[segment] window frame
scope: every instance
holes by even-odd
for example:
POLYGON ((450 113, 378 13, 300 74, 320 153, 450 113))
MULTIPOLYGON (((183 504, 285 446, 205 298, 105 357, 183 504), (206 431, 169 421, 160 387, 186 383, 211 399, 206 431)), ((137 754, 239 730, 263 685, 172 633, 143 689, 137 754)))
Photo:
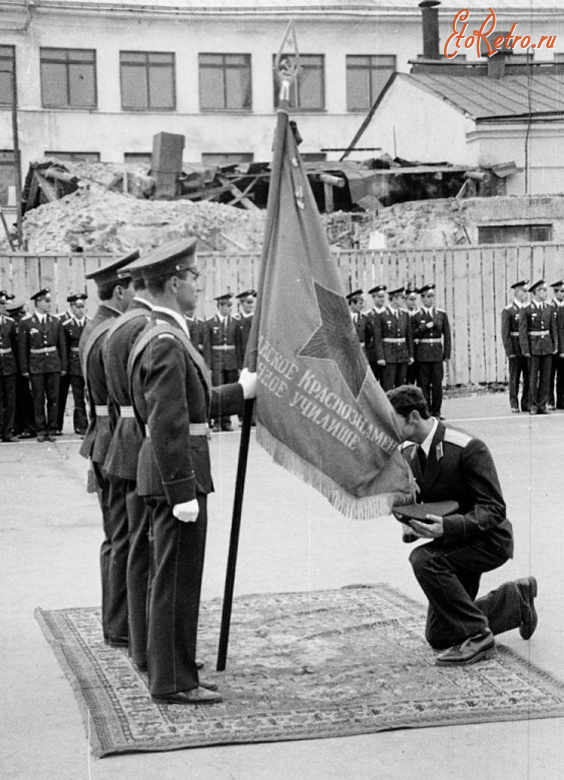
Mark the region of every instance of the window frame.
MULTIPOLYGON (((326 112, 326 80, 325 75, 326 69, 325 54, 308 54, 299 54, 300 67, 295 82, 291 84, 290 110, 297 113, 322 113, 326 112), (306 71, 318 71, 320 74, 320 81, 321 105, 309 107, 301 105, 300 96, 300 91, 301 81, 306 71), (306 58, 318 58, 320 62, 320 66, 315 66, 306 62, 306 58)), ((273 55, 274 105, 274 109, 277 110, 279 105, 279 95, 280 87, 275 69, 275 64, 277 55, 273 55)), ((288 57, 293 59, 294 55, 285 53, 284 57, 288 57)))
POLYGON ((40 79, 41 101, 42 108, 65 110, 89 111, 98 107, 97 77, 97 53, 96 49, 88 49, 57 47, 40 47, 40 79), (89 105, 73 105, 71 101, 71 88, 70 65, 90 65, 92 69, 93 104, 89 105), (45 93, 45 83, 43 67, 44 63, 49 63, 61 65, 65 65, 67 103, 63 105, 52 103, 47 103, 45 93), (73 62, 69 57, 73 52, 92 53, 92 60, 90 61, 79 59, 73 62), (64 52, 68 55, 65 60, 45 57, 46 52, 64 52))
POLYGON ((169 112, 177 110, 176 67, 176 52, 158 51, 120 50, 119 56, 120 90, 121 108, 123 111, 144 112, 169 112), (124 66, 137 68, 143 67, 145 72, 145 83, 147 99, 147 106, 130 106, 125 104, 123 73, 124 66), (150 74, 151 68, 157 68, 170 69, 171 73, 171 83, 172 105, 155 107, 151 106, 151 91, 150 74), (138 62, 123 63, 123 55, 142 55, 146 58, 144 63, 138 62), (152 55, 161 57, 165 54, 171 58, 171 63, 159 63, 155 62, 151 63, 149 59, 152 55))
POLYGON ((3 63, 7 62, 11 64, 11 68, 12 78, 10 79, 9 96, 9 100, 5 102, 0 99, 0 110, 5 109, 9 109, 12 107, 14 92, 17 96, 16 67, 16 45, 0 44, 0 70, 5 70, 3 63), (1 50, 11 50, 11 56, 7 54, 3 54, 1 50))
POLYGON ((233 52, 198 52, 198 84, 199 110, 203 113, 249 113, 253 111, 253 91, 252 68, 252 55, 249 53, 233 52), (204 107, 202 104, 202 70, 206 68, 221 71, 223 98, 223 107, 204 107), (236 107, 230 107, 227 105, 228 101, 228 84, 227 73, 228 69, 240 71, 242 70, 248 72, 248 84, 249 102, 248 106, 236 107), (221 57, 223 60, 221 65, 213 65, 209 62, 204 66, 200 59, 203 57, 221 57), (245 61, 245 65, 240 65, 230 64, 225 61, 230 57, 242 57, 245 61))
POLYGON ((347 113, 359 113, 369 111, 381 94, 390 77, 397 71, 397 56, 392 54, 380 54, 376 55, 370 54, 356 54, 352 55, 346 55, 346 91, 347 113), (362 71, 368 74, 368 105, 361 107, 351 107, 350 102, 350 93, 348 81, 349 71, 362 71), (377 96, 373 94, 373 80, 372 75, 374 71, 386 71, 391 70, 389 66, 379 66, 373 63, 375 61, 384 59, 393 60, 393 68, 384 85, 377 96), (352 67, 351 60, 368 59, 367 66, 363 68, 359 66, 352 67))

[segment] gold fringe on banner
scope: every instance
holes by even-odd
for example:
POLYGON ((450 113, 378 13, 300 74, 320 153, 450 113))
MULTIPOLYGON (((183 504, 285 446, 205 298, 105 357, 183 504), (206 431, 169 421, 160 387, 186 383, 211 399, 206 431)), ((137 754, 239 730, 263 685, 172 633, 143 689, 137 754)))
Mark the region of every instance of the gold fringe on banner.
POLYGON ((276 463, 299 477, 306 483, 318 491, 340 512, 347 518, 355 520, 371 520, 381 517, 390 515, 393 506, 411 503, 414 498, 400 493, 391 493, 374 495, 362 498, 357 498, 346 492, 339 485, 320 470, 305 460, 294 451, 270 433, 261 423, 257 421, 256 430, 256 441, 273 459, 276 463))

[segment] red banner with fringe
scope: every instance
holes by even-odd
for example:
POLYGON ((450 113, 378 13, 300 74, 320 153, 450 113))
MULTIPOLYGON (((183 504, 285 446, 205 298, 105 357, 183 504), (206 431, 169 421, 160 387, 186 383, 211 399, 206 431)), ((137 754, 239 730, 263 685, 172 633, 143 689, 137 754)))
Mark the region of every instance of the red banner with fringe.
POLYGON ((273 456, 274 460, 320 491, 343 515, 357 520, 389 514, 393 504, 409 503, 413 497, 411 474, 398 449, 399 439, 393 410, 369 366, 355 332, 335 260, 332 256, 286 111, 279 110, 268 202, 267 220, 255 315, 246 362, 257 374, 257 441, 273 456))

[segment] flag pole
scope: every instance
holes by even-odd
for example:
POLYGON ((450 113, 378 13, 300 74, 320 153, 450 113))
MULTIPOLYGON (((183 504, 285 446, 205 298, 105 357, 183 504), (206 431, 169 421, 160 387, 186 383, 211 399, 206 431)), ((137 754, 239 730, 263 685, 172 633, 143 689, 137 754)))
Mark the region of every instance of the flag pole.
MULTIPOLYGON (((260 316, 261 294, 262 287, 261 280, 264 274, 265 258, 268 253, 273 222, 278 207, 280 174, 282 151, 290 101, 290 86, 297 76, 299 65, 299 55, 293 22, 290 19, 279 51, 276 57, 274 68, 280 82, 279 105, 268 198, 267 213, 261 267, 258 287, 257 308, 254 316, 247 350, 246 363, 251 370, 256 370, 256 349, 260 316)), ((217 671, 225 671, 226 665, 240 530, 251 426, 255 402, 247 399, 244 408, 235 489, 230 540, 225 582, 217 662, 216 667, 217 671)))

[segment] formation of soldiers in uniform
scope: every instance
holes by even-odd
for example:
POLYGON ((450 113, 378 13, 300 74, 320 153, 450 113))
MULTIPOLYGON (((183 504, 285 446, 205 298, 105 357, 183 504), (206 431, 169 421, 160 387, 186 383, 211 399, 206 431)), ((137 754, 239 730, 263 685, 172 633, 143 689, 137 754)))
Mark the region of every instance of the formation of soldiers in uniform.
MULTIPOLYGON (((73 399, 73 428, 75 433, 84 436, 88 425, 84 376, 79 356, 79 344, 82 334, 90 321, 85 312, 87 296, 84 292, 67 296, 68 310, 59 314, 51 314, 52 302, 50 288, 44 288, 29 296, 35 307, 33 313, 26 313, 24 302, 17 300, 13 294, 0 289, 0 434, 3 442, 15 442, 21 439, 36 438, 38 442, 52 441, 63 432, 65 410, 70 389, 73 399)), ((256 299, 256 290, 249 289, 238 294, 226 293, 215 298, 218 312, 205 321, 193 315, 186 317, 191 337, 211 370, 213 385, 236 380, 243 365, 256 299), (239 301, 239 313, 232 315, 233 298, 239 301)), ((229 431, 232 427, 230 418, 224 415, 213 422, 213 431, 229 431)))
POLYGON ((347 297, 353 322, 360 342, 375 376, 386 392, 408 383, 419 385, 429 406, 431 415, 443 419, 441 415, 443 393, 444 361, 449 360, 451 353, 451 332, 447 313, 435 306, 435 284, 425 284, 421 288, 403 287, 388 291, 386 284, 380 284, 367 291, 372 296, 373 307, 364 313, 364 291, 360 289, 350 293, 347 297))
POLYGON ((529 285, 529 280, 516 281, 511 287, 514 300, 503 309, 501 319, 501 331, 503 343, 509 365, 509 401, 512 413, 527 412, 531 414, 547 414, 549 410, 564 409, 564 281, 560 280, 551 284, 553 291, 553 299, 547 302, 549 286, 543 278, 529 285), (532 298, 527 302, 528 293, 532 298))

